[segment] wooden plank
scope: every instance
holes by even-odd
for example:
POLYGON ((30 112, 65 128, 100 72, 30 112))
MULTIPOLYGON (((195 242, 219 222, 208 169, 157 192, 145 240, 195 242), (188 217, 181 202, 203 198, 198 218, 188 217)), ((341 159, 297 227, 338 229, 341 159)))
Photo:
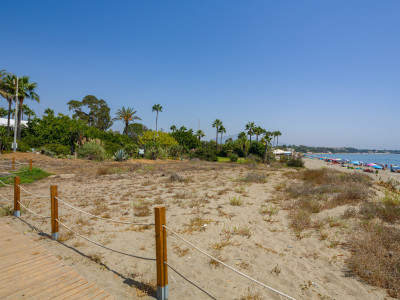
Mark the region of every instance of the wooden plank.
POLYGON ((112 296, 80 276, 74 271, 59 260, 47 250, 21 233, 17 232, 0 220, 0 298, 3 299, 69 299, 114 299, 112 296))

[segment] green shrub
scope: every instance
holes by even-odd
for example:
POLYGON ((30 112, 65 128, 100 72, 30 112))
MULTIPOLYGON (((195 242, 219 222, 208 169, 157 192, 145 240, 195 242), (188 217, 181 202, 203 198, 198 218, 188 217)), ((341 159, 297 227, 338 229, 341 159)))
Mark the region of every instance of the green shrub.
POLYGON ((144 157, 147 159, 153 159, 151 160, 161 159, 165 159, 167 156, 167 154, 164 148, 157 142, 148 142, 145 146, 145 153, 144 157))
POLYGON ((171 134, 171 135, 179 144, 180 145, 188 149, 194 149, 199 147, 200 146, 200 142, 196 136, 190 131, 183 131, 179 130, 171 134))
POLYGON ((78 150, 78 157, 91 160, 104 160, 105 158, 105 152, 104 148, 100 145, 96 143, 90 142, 83 144, 78 150))
POLYGON ((239 157, 238 155, 232 153, 232 154, 229 155, 229 158, 231 162, 237 162, 239 157))
POLYGON ((102 145, 108 157, 110 157, 114 155, 120 148, 121 150, 121 146, 120 144, 109 141, 102 141, 102 145))
POLYGON ((287 161, 286 165, 290 167, 304 167, 304 161, 299 157, 295 158, 289 158, 287 161))
POLYGON ((262 143, 255 141, 253 141, 249 149, 249 154, 253 154, 256 155, 261 158, 264 156, 265 148, 265 147, 262 143))
POLYGON ((185 148, 183 146, 179 145, 173 145, 168 148, 168 155, 174 158, 176 158, 182 156, 185 152, 185 148))
POLYGON ((245 153, 242 148, 236 147, 238 148, 236 148, 233 150, 235 154, 239 155, 238 156, 243 158, 244 156, 245 158, 245 153))
POLYGON ((61 144, 47 144, 42 147, 42 150, 46 150, 54 154, 59 155, 65 155, 63 156, 69 155, 71 151, 69 147, 61 144))
POLYGON ((22 140, 21 140, 17 142, 18 148, 19 151, 24 152, 30 152, 31 148, 27 143, 22 140))
POLYGON ((129 159, 129 155, 126 153, 124 149, 121 149, 116 152, 115 152, 114 156, 114 160, 117 161, 125 161, 129 159))
POLYGON ((131 157, 133 157, 136 153, 137 155, 138 149, 138 145, 133 143, 129 143, 131 144, 126 144, 123 149, 124 149, 125 152, 131 157))
POLYGON ((206 149, 202 148, 200 148, 193 151, 191 152, 189 156, 191 159, 196 158, 209 161, 218 161, 218 158, 215 150, 206 149))

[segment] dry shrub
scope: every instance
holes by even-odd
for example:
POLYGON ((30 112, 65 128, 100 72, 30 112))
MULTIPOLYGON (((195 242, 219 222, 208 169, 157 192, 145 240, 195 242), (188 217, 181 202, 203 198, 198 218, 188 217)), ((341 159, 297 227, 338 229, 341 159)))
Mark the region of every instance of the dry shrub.
POLYGON ((317 199, 306 197, 308 198, 302 198, 298 201, 297 206, 301 208, 303 210, 310 213, 319 213, 321 210, 321 204, 317 199))
POLYGON ((367 199, 369 195, 369 189, 365 185, 357 184, 353 184, 347 186, 332 200, 334 204, 337 204, 335 206, 347 204, 355 204, 359 202, 367 199))
POLYGON ((266 175, 262 174, 263 173, 253 172, 248 172, 246 176, 243 179, 242 177, 242 181, 256 183, 265 183, 266 181, 266 175))
POLYGON ((181 182, 187 182, 187 179, 186 179, 180 175, 176 173, 174 173, 170 175, 169 180, 171 182, 176 182, 174 181, 181 182))
POLYGON ((232 196, 234 197, 230 197, 229 201, 230 205, 235 206, 242 206, 244 203, 243 199, 239 196, 232 196))
POLYGON ((300 232, 305 229, 310 228, 313 226, 310 214, 309 212, 302 210, 298 210, 300 211, 293 211, 290 215, 291 220, 290 223, 290 227, 295 231, 300 232))
POLYGON ((139 200, 139 201, 133 204, 134 214, 134 215, 138 217, 142 217, 149 216, 151 212, 150 207, 149 209, 150 204, 149 202, 141 200, 139 200))
POLYGON ((213 221, 210 219, 205 219, 199 216, 200 217, 196 217, 190 220, 190 223, 184 225, 186 228, 182 230, 182 232, 187 233, 191 233, 197 231, 203 231, 206 229, 207 225, 211 223, 213 221))
POLYGON ((360 230, 348 240, 348 244, 351 251, 351 256, 347 261, 351 271, 359 276, 371 284, 377 286, 387 289, 388 293, 391 297, 400 298, 400 230, 392 227, 384 226, 367 225, 360 228, 360 230))
POLYGON ((392 224, 398 222, 400 219, 400 196, 392 195, 387 194, 381 201, 376 203, 374 202, 366 202, 361 206, 359 211, 362 216, 366 219, 371 219, 377 217, 384 221, 392 224))

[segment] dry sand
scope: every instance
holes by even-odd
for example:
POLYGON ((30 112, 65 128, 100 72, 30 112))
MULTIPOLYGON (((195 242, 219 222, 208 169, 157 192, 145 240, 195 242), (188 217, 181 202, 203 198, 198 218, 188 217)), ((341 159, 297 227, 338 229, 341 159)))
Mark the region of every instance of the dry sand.
MULTIPOLYGON (((97 163, 78 160, 54 159, 39 155, 27 154, 18 154, 17 159, 23 161, 33 157, 34 163, 55 174, 75 174, 73 178, 52 177, 24 186, 31 191, 48 198, 39 198, 22 193, 21 200, 33 210, 49 216, 49 185, 58 185, 59 197, 83 210, 119 220, 146 223, 154 223, 153 207, 162 204, 167 206, 167 225, 199 247, 211 253, 230 265, 258 280, 297 299, 384 299, 387 295, 385 290, 371 286, 348 274, 345 260, 350 254, 343 247, 329 247, 329 240, 320 240, 318 235, 312 231, 304 238, 298 239, 289 227, 288 214, 276 200, 276 186, 288 179, 283 175, 287 169, 267 168, 261 165, 245 165, 225 163, 189 162, 164 162, 160 164, 145 164, 141 160, 124 163, 97 163), (241 181, 248 173, 266 175, 266 183, 254 183, 241 181), (280 209, 272 218, 259 213, 263 205, 280 209), (122 173, 99 175, 112 167, 126 170, 122 173), (232 206, 229 200, 238 196, 243 202, 243 206, 232 206), (181 176, 184 181, 170 181, 172 173, 181 176), (150 209, 148 216, 138 216, 134 214, 147 214, 144 206, 150 209), (251 234, 244 237, 238 233, 251 234)), ((147 295, 146 290, 155 284, 155 263, 121 255, 95 246, 61 228, 61 242, 54 242, 47 237, 50 231, 49 219, 43 221, 26 212, 20 219, 12 217, 2 217, 6 222, 46 247, 82 275, 119 299, 155 299, 147 295)), ((168 235, 168 263, 183 275, 218 299, 275 299, 285 299, 247 280, 222 266, 215 265, 206 257, 172 235, 168 235), (260 298, 250 298, 256 294, 260 298)), ((155 257, 154 228, 116 224, 90 218, 60 204, 60 219, 79 233, 109 247, 140 256, 155 257)), ((169 273, 170 299, 209 299, 209 297, 170 269, 169 273)), ((346 229, 326 228, 331 239, 342 239, 341 231, 346 229)), ((344 206, 321 212, 321 218, 330 215, 337 215, 343 212, 344 206)), ((13 197, 12 187, 2 187, 0 193, 9 199, 13 197)), ((321 162, 309 160, 307 166, 322 167, 321 162)), ((0 200, 0 204, 6 204, 6 200, 0 200)))

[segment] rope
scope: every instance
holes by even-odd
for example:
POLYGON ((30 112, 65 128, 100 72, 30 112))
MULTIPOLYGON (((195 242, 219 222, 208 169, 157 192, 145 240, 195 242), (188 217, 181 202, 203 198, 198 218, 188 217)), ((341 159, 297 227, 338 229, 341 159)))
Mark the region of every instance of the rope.
POLYGON ((8 184, 4 183, 1 179, 0 182, 0 183, 6 186, 14 186, 12 184, 8 184))
POLYGON ((49 198, 49 196, 44 196, 35 194, 29 191, 22 187, 23 186, 18 185, 18 187, 19 187, 24 191, 29 194, 30 194, 36 197, 43 198, 49 198))
POLYGON ((89 242, 107 250, 118 253, 123 255, 141 259, 146 260, 154 261, 157 259, 138 256, 131 254, 126 253, 116 250, 100 244, 96 242, 91 240, 88 238, 81 235, 66 225, 61 222, 59 221, 61 220, 56 219, 57 222, 64 227, 75 234, 89 242))
POLYGON ((193 282, 187 278, 166 262, 164 260, 164 264, 165 264, 177 274, 194 286, 200 290, 212 299, 217 300, 217 298, 216 298, 203 289, 193 282))
POLYGON ((9 199, 8 199, 4 197, 4 196, 0 194, 0 196, 4 199, 8 201, 14 201, 9 199))
POLYGON ((163 227, 170 231, 173 234, 183 241, 191 246, 198 251, 202 253, 215 261, 216 261, 221 264, 240 275, 248 279, 249 280, 254 282, 278 294, 282 296, 292 300, 296 300, 296 299, 281 292, 265 284, 264 284, 257 280, 252 278, 251 277, 228 265, 214 257, 209 254, 203 250, 200 249, 193 244, 182 237, 174 231, 168 227, 164 225, 163 226, 163 227))
POLYGON ((19 204, 28 211, 33 214, 38 216, 42 218, 50 218, 50 217, 39 214, 31 210, 20 202, 19 200, 18 202, 19 204))
POLYGON ((15 163, 22 165, 26 165, 30 163, 24 162, 20 162, 15 160, 15 163))
POLYGON ((107 221, 123 224, 132 225, 145 226, 152 225, 156 225, 153 223, 138 223, 126 222, 112 219, 100 217, 87 212, 73 206, 65 202, 57 197, 54 197, 62 203, 68 206, 73 209, 78 211, 84 214, 91 216, 95 218, 101 219, 107 221))

